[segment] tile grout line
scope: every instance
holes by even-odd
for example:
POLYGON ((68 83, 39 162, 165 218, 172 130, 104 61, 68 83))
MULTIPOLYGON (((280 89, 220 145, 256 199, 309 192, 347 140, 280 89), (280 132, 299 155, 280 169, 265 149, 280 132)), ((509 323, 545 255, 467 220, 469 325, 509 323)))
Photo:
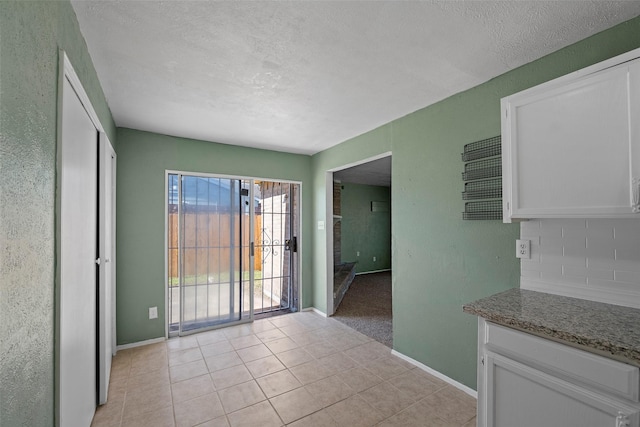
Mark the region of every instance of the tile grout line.
MULTIPOLYGON (((221 354, 234 353, 242 365, 251 375, 251 379, 246 381, 256 383, 265 400, 269 402, 269 406, 276 414, 283 425, 288 425, 327 409, 355 396, 359 396, 369 407, 376 408, 362 395, 367 391, 382 384, 386 384, 394 389, 403 390, 390 381, 399 376, 407 374, 416 370, 399 364, 405 368, 400 372, 386 371, 385 378, 378 378, 380 382, 359 391, 345 383, 345 384, 353 393, 330 404, 323 406, 312 412, 285 424, 284 420, 273 404, 272 400, 287 393, 301 388, 306 390, 311 385, 335 376, 344 383, 339 376, 340 372, 347 372, 356 369, 361 369, 373 376, 378 377, 370 368, 373 362, 387 360, 394 361, 395 357, 390 353, 380 354, 371 359, 360 357, 352 358, 359 353, 347 354, 349 350, 361 347, 360 351, 366 353, 367 348, 362 346, 378 343, 372 340, 360 342, 345 347, 343 340, 339 346, 332 346, 332 352, 318 357, 304 349, 314 344, 323 345, 331 345, 331 338, 339 337, 344 334, 354 333, 352 328, 333 328, 331 323, 316 327, 310 327, 307 322, 303 323, 293 319, 288 323, 281 323, 280 327, 270 322, 273 329, 284 336, 279 338, 271 339, 258 337, 258 334, 269 331, 262 328, 258 331, 252 330, 237 336, 228 336, 224 334, 225 339, 206 344, 209 345, 224 341, 229 342, 234 339, 244 337, 255 336, 260 343, 255 345, 264 345, 269 351, 269 355, 250 361, 253 362, 273 356, 282 365, 283 369, 256 377, 248 368, 247 363, 238 353, 239 349, 231 345, 232 350, 221 354), (326 360, 335 355, 344 355, 350 363, 348 367, 344 365, 336 365, 336 371, 325 377, 311 381, 307 384, 303 383, 292 371, 295 367, 310 363, 317 362, 324 366, 328 366, 332 360, 326 360), (269 397, 263 387, 257 380, 279 372, 286 372, 294 378, 300 384, 292 389, 269 397), (305 352, 312 359, 290 367, 284 364, 278 355, 295 349, 299 349, 305 352), (310 341, 305 346, 292 339, 291 335, 311 334, 315 331, 320 331, 326 329, 319 341, 310 341), (266 344, 280 339, 292 341, 296 346, 276 353, 266 344), (290 331, 290 335, 284 332, 284 328, 290 331), (391 373, 390 377, 386 378, 391 373)), ((173 383, 171 379, 170 369, 169 348, 165 344, 164 348, 166 361, 166 368, 169 374, 169 384, 170 400, 172 407, 173 421, 176 425, 178 421, 175 409, 175 398, 173 394, 173 383)), ((134 354, 130 358, 127 369, 128 373, 120 416, 120 426, 124 421, 124 414, 132 371, 134 354)), ((195 336, 195 344, 198 348, 200 359, 205 367, 209 379, 214 386, 214 390, 219 400, 219 392, 212 377, 213 373, 209 370, 203 350, 203 345, 195 336)), ((406 407, 380 420, 377 425, 416 405, 435 393, 439 392, 448 386, 444 385, 426 396, 422 396, 406 407)), ((231 425, 228 412, 222 407, 226 422, 231 425)), ((265 401, 261 401, 244 407, 231 413, 235 413, 265 401)), ((286 348, 287 344, 280 346, 276 344, 273 348, 278 349, 286 348)), ((176 349, 176 352, 184 352, 190 349, 176 349)), ((328 414, 333 420, 339 423, 329 412, 328 414)), ((389 363, 378 367, 389 367, 389 363)), ((333 362, 340 362, 341 358, 337 359, 333 362)), ((473 418, 464 422, 469 423, 473 418)), ((375 346, 368 349, 375 350, 375 346)), ((464 404, 463 400, 457 403, 464 404)), ((193 378, 186 378, 185 381, 193 378)), ((252 347, 248 346, 241 349, 252 347)), ((179 363, 184 364, 189 362, 179 363)))

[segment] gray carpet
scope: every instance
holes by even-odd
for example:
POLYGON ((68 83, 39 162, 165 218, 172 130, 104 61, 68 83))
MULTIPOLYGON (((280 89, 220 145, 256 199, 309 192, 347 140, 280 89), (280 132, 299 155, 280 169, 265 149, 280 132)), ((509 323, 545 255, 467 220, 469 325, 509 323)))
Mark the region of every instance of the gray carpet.
POLYGON ((382 272, 356 276, 333 317, 337 320, 389 347, 392 348, 392 305, 391 272, 382 272))

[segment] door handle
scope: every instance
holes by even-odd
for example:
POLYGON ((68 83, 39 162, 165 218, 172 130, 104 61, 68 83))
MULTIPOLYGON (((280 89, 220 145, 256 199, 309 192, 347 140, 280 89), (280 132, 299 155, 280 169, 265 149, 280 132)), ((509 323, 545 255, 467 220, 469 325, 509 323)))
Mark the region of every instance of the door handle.
POLYGON ((293 252, 297 252, 297 239, 295 236, 290 239, 287 239, 285 242, 285 249, 293 252))

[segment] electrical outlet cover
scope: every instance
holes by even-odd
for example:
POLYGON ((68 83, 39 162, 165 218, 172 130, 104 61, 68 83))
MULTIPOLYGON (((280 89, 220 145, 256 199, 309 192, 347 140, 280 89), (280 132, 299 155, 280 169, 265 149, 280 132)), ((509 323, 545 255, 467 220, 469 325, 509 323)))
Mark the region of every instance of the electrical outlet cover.
POLYGON ((530 257, 530 240, 517 240, 516 243, 516 257, 518 258, 525 259, 529 259, 530 257))

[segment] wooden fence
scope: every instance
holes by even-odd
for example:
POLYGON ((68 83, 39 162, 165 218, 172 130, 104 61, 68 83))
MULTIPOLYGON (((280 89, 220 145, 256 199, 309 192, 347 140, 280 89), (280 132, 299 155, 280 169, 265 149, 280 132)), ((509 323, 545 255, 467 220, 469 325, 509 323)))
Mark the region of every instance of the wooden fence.
MULTIPOLYGON (((231 230, 233 226, 234 247, 239 246, 240 230, 244 233, 241 240, 248 249, 243 251, 243 267, 249 264, 249 235, 250 219, 248 214, 238 217, 237 213, 201 211, 184 213, 183 235, 184 257, 183 263, 185 280, 203 284, 209 282, 209 276, 213 276, 212 281, 225 280, 229 273, 231 258, 231 230)), ((263 221, 262 212, 273 212, 278 218, 277 222, 266 220, 265 227, 277 232, 278 236, 270 236, 277 239, 280 245, 284 244, 283 240, 290 238, 289 228, 290 212, 297 210, 297 197, 292 198, 290 207, 286 200, 292 197, 290 183, 260 182, 260 188, 262 201, 256 211, 254 224, 255 248, 254 271, 263 271, 263 253, 261 244, 269 245, 273 242, 263 242, 263 221)), ((178 278, 178 227, 179 223, 177 211, 171 211, 168 218, 169 236, 169 276, 178 278)), ((282 271, 266 271, 267 276, 288 276, 290 251, 281 251, 281 258, 277 263, 282 271)), ((298 235, 298 221, 294 225, 293 235, 298 235)), ((273 247, 265 249, 265 256, 273 252, 273 247)))
MULTIPOLYGON (((241 226, 244 234, 243 240, 247 246, 249 241, 249 215, 243 215, 240 219, 236 216, 233 221, 230 213, 210 212, 184 213, 183 241, 184 245, 184 277, 198 277, 198 283, 206 283, 208 276, 216 276, 213 280, 217 280, 217 274, 228 275, 231 261, 231 229, 233 226, 234 246, 238 246, 241 226)), ((178 212, 171 212, 168 217, 169 237, 169 277, 178 277, 178 212)), ((262 217, 258 214, 254 223, 254 236, 260 236, 262 225, 262 217)), ((262 255, 258 246, 255 255, 254 269, 260 272, 262 255)), ((243 266, 249 262, 248 247, 244 252, 243 266)))

